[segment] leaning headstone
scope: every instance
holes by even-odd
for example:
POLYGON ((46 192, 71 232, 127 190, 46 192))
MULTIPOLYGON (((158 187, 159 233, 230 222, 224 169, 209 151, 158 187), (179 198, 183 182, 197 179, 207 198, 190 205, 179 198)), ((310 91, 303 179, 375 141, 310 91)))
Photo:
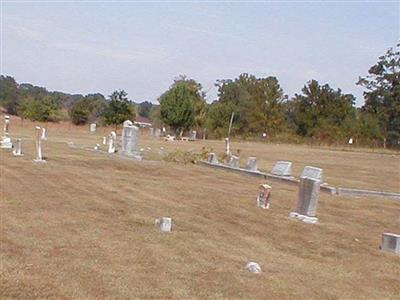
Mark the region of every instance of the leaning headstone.
POLYGON ((314 179, 306 177, 300 178, 299 188, 298 199, 295 211, 290 213, 289 217, 291 218, 300 220, 306 223, 315 223, 319 220, 316 217, 316 213, 319 193, 321 181, 314 179))
POLYGON ((382 237, 382 241, 381 246, 380 245, 381 250, 394 253, 400 255, 400 236, 399 234, 387 233, 383 233, 382 237))
POLYGON ((6 115, 5 116, 3 131, 3 135, 0 144, 0 148, 11 149, 13 145, 10 137, 9 134, 10 116, 6 115))
POLYGON ((323 180, 322 178, 323 170, 320 168, 309 166, 305 166, 300 176, 301 178, 305 177, 313 179, 322 181, 323 180))
POLYGON ((98 126, 94 123, 91 123, 90 126, 90 131, 91 133, 95 133, 96 131, 96 127, 98 126))
POLYGON ((288 161, 277 161, 273 167, 271 171, 271 174, 279 176, 291 176, 291 170, 292 162, 288 161))
POLYGON ((270 203, 270 196, 272 188, 272 187, 266 184, 261 184, 259 193, 257 197, 257 207, 259 207, 265 209, 269 209, 270 203))
POLYGON ((108 153, 115 153, 116 151, 116 133, 113 131, 112 131, 109 136, 108 143, 108 153))
POLYGON ((257 161, 256 157, 249 157, 245 166, 245 169, 253 171, 257 171, 258 167, 257 169, 257 161))
POLYGON ((16 156, 23 156, 22 151, 22 149, 21 144, 22 140, 21 138, 17 138, 15 142, 15 147, 13 151, 13 155, 16 156))
POLYGON ((246 270, 252 273, 256 273, 257 274, 262 272, 261 268, 258 263, 254 262, 248 262, 245 267, 246 270))
POLYGON ((43 159, 42 152, 42 139, 41 137, 42 131, 40 126, 36 126, 35 128, 36 132, 36 157, 34 160, 34 162, 40 163, 44 163, 47 161, 43 159))
POLYGON ((207 161, 212 164, 217 164, 219 163, 217 155, 214 153, 209 153, 207 161))
POLYGON ((42 128, 41 139, 43 140, 47 140, 47 129, 43 127, 42 128))
POLYGON ((121 153, 124 155, 139 155, 138 148, 137 150, 138 145, 139 129, 138 127, 134 126, 132 122, 128 120, 124 122, 123 127, 122 134, 122 138, 121 153))
POLYGON ((239 168, 239 157, 235 156, 236 155, 232 155, 231 154, 230 159, 228 163, 229 166, 233 168, 239 168))
POLYGON ((172 219, 168 217, 160 217, 162 218, 158 218, 155 220, 155 224, 161 231, 166 232, 171 232, 172 228, 172 219))

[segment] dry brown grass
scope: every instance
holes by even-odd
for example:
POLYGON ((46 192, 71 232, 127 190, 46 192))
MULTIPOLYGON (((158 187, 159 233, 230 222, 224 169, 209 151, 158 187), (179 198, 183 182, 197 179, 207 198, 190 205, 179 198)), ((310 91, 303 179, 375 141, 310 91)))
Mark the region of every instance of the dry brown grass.
MULTIPOLYGON (((349 199, 321 194, 318 210, 319 225, 308 225, 289 220, 287 216, 295 204, 298 188, 273 182, 272 207, 267 211, 255 208, 255 195, 262 180, 199 166, 147 161, 137 162, 67 147, 67 141, 89 146, 101 142, 102 133, 90 135, 85 128, 50 125, 48 138, 43 147, 49 163, 42 165, 34 164, 33 125, 27 122, 23 129, 15 121, 10 129, 14 137, 22 136, 24 157, 14 158, 9 151, 1 149, 1 230, 0 235, 1 275, 0 298, 7 298, 87 298, 206 299, 400 299, 400 260, 397 256, 380 252, 378 248, 383 231, 400 232, 400 202, 383 199, 349 199), (161 216, 172 216, 174 224, 172 234, 163 234, 154 228, 154 219, 161 216), (265 271, 259 275, 247 273, 243 268, 248 260, 257 261, 265 271)), ((399 157, 386 154, 334 151, 299 146, 234 143, 233 148, 241 148, 243 155, 257 155, 261 166, 268 170, 276 159, 293 160, 295 175, 307 164, 322 166, 328 183, 387 190, 399 190, 399 157)), ((143 147, 150 146, 154 154, 161 145, 168 151, 176 149, 199 150, 203 145, 222 151, 223 142, 168 143, 143 137, 141 143, 143 147)))

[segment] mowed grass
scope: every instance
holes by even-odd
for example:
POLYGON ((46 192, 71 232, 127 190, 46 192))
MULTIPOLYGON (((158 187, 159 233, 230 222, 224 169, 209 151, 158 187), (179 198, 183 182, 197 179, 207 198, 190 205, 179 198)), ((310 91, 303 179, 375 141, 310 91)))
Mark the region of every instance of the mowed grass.
MULTIPOLYGON (((309 226, 286 218, 297 201, 297 187, 273 182, 271 210, 258 209, 255 204, 258 186, 263 180, 196 165, 185 165, 156 161, 133 161, 84 150, 69 148, 65 142, 74 141, 76 145, 91 146, 102 141, 103 129, 93 136, 86 128, 50 125, 48 141, 44 141, 44 154, 48 160, 47 164, 34 164, 34 125, 26 121, 23 128, 14 119, 10 130, 14 137, 23 136, 23 157, 13 157, 10 150, 1 149, 1 205, 0 210, 1 222, 0 243, 1 275, 0 298, 62 298, 97 299, 101 298, 190 299, 400 299, 400 257, 378 251, 382 232, 400 233, 400 202, 379 198, 345 198, 321 194, 318 209, 319 224, 309 226), (173 233, 160 233, 154 226, 154 218, 170 215, 173 219, 173 233), (257 275, 246 272, 243 267, 249 261, 257 261, 264 272, 257 275)), ((362 151, 336 151, 298 146, 251 143, 233 143, 233 148, 240 148, 244 156, 257 155, 261 167, 268 170, 276 159, 288 159, 294 161, 294 174, 299 174, 303 166, 309 164, 323 167, 326 181, 359 188, 358 183, 375 184, 374 189, 399 191, 399 157, 394 153, 379 154, 362 151), (353 173, 342 170, 346 164, 363 166, 353 173), (385 174, 392 178, 384 180, 385 174)), ((155 157, 160 146, 165 152, 181 149, 199 151, 203 146, 222 151, 222 141, 208 141, 168 143, 143 136, 140 143, 142 148, 151 147, 144 155, 155 157)))

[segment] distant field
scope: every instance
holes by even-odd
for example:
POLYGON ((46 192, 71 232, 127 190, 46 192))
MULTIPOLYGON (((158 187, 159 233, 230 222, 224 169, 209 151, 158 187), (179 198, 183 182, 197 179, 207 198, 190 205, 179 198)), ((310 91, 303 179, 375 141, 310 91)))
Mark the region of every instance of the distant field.
MULTIPOLYGON (((1 205, 0 210, 1 222, 0 243, 1 275, 0 298, 71 298, 92 299, 96 298, 211 299, 400 299, 400 260, 397 256, 380 252, 379 247, 382 231, 400 233, 400 202, 378 198, 361 199, 338 197, 321 194, 318 209, 319 225, 300 224, 287 218, 297 199, 297 187, 273 182, 271 210, 256 209, 255 198, 261 179, 248 177, 195 165, 185 165, 156 161, 138 162, 68 147, 66 143, 71 140, 80 146, 94 147, 110 129, 101 129, 94 135, 89 134, 88 127, 50 124, 49 139, 44 142, 44 154, 48 159, 48 164, 36 165, 32 162, 34 155, 33 124, 26 121, 22 129, 18 120, 12 120, 11 133, 13 137, 23 137, 23 157, 13 157, 10 151, 1 149, 1 205), (154 218, 169 215, 173 218, 173 233, 161 234, 154 226, 154 218), (250 260, 260 264, 264 272, 258 275, 248 273, 242 268, 250 260)), ((325 181, 333 185, 400 192, 400 156, 394 152, 373 153, 365 149, 344 151, 303 146, 234 142, 232 148, 241 150, 243 161, 249 156, 257 156, 260 169, 270 170, 276 160, 291 160, 297 177, 306 164, 323 168, 325 181)), ((150 147, 145 156, 156 160, 159 147, 164 147, 166 152, 178 149, 199 151, 205 146, 221 153, 224 143, 219 141, 176 142, 170 143, 153 139, 143 134, 140 143, 143 148, 150 147)))

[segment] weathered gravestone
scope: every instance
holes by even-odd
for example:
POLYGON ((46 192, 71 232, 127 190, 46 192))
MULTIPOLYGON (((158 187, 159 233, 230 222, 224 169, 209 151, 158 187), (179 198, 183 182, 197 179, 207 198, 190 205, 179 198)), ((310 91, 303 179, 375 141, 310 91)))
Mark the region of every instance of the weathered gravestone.
POLYGON ((230 159, 228 163, 229 166, 233 168, 239 168, 239 157, 234 155, 232 155, 231 154, 230 159))
POLYGON ((36 157, 34 160, 34 162, 41 163, 46 163, 46 160, 43 159, 42 150, 42 139, 41 137, 42 131, 40 126, 36 126, 35 128, 36 132, 36 157))
POLYGON ((156 128, 154 132, 154 136, 157 138, 159 138, 161 135, 161 129, 157 128, 156 128))
POLYGON ((290 213, 289 218, 297 219, 306 223, 315 223, 319 220, 316 217, 317 206, 320 187, 321 181, 306 177, 300 178, 299 188, 298 199, 295 211, 290 213))
POLYGON ((153 136, 154 134, 154 128, 150 127, 152 128, 149 128, 149 132, 150 136, 153 136))
POLYGON ((224 141, 225 139, 225 153, 228 155, 230 155, 230 145, 229 138, 225 138, 224 141))
POLYGON ((214 153, 209 153, 207 161, 212 164, 217 164, 219 163, 217 155, 214 153))
POLYGON ((13 151, 13 155, 16 156, 23 156, 22 151, 22 149, 21 144, 22 140, 21 138, 17 138, 15 142, 15 147, 13 151))
POLYGON ((262 272, 261 268, 258 263, 254 262, 248 262, 245 267, 246 270, 252 273, 256 273, 257 274, 262 272))
POLYGON ((257 207, 259 207, 265 209, 269 209, 270 203, 270 196, 272 188, 272 187, 266 184, 261 184, 259 193, 257 197, 257 207))
POLYGON ((108 141, 108 153, 115 153, 116 151, 116 133, 113 131, 112 131, 109 136, 108 141))
POLYGON ((191 141, 195 141, 197 137, 197 131, 193 130, 191 133, 190 137, 189 138, 191 141))
POLYGON ((95 133, 96 131, 97 125, 95 123, 91 123, 90 126, 90 131, 91 133, 95 133))
POLYGON ((313 179, 322 181, 323 170, 320 168, 315 167, 311 166, 305 166, 300 176, 301 178, 304 177, 311 178, 313 179))
POLYGON ((258 167, 257 169, 257 161, 256 157, 249 157, 245 166, 245 169, 253 171, 257 171, 258 167))
POLYGON ((9 135, 10 117, 11 116, 6 115, 4 116, 4 120, 3 135, 0 144, 0 148, 11 149, 13 145, 11 139, 9 135))
POLYGON ((166 232, 171 232, 172 228, 172 219, 169 217, 160 217, 162 218, 158 218, 155 220, 155 224, 161 231, 166 232))
POLYGON ((382 238, 382 242, 380 247, 382 251, 393 252, 391 253, 399 254, 400 256, 400 236, 399 234, 387 233, 383 233, 382 238))
POLYGON ((291 176, 291 170, 292 162, 288 161, 277 161, 273 167, 271 171, 271 174, 279 176, 291 176))
POLYGON ((133 125, 134 124, 130 121, 128 120, 123 123, 122 137, 121 152, 124 155, 128 155, 130 156, 135 155, 139 155, 138 148, 137 150, 138 144, 139 128, 133 125))

